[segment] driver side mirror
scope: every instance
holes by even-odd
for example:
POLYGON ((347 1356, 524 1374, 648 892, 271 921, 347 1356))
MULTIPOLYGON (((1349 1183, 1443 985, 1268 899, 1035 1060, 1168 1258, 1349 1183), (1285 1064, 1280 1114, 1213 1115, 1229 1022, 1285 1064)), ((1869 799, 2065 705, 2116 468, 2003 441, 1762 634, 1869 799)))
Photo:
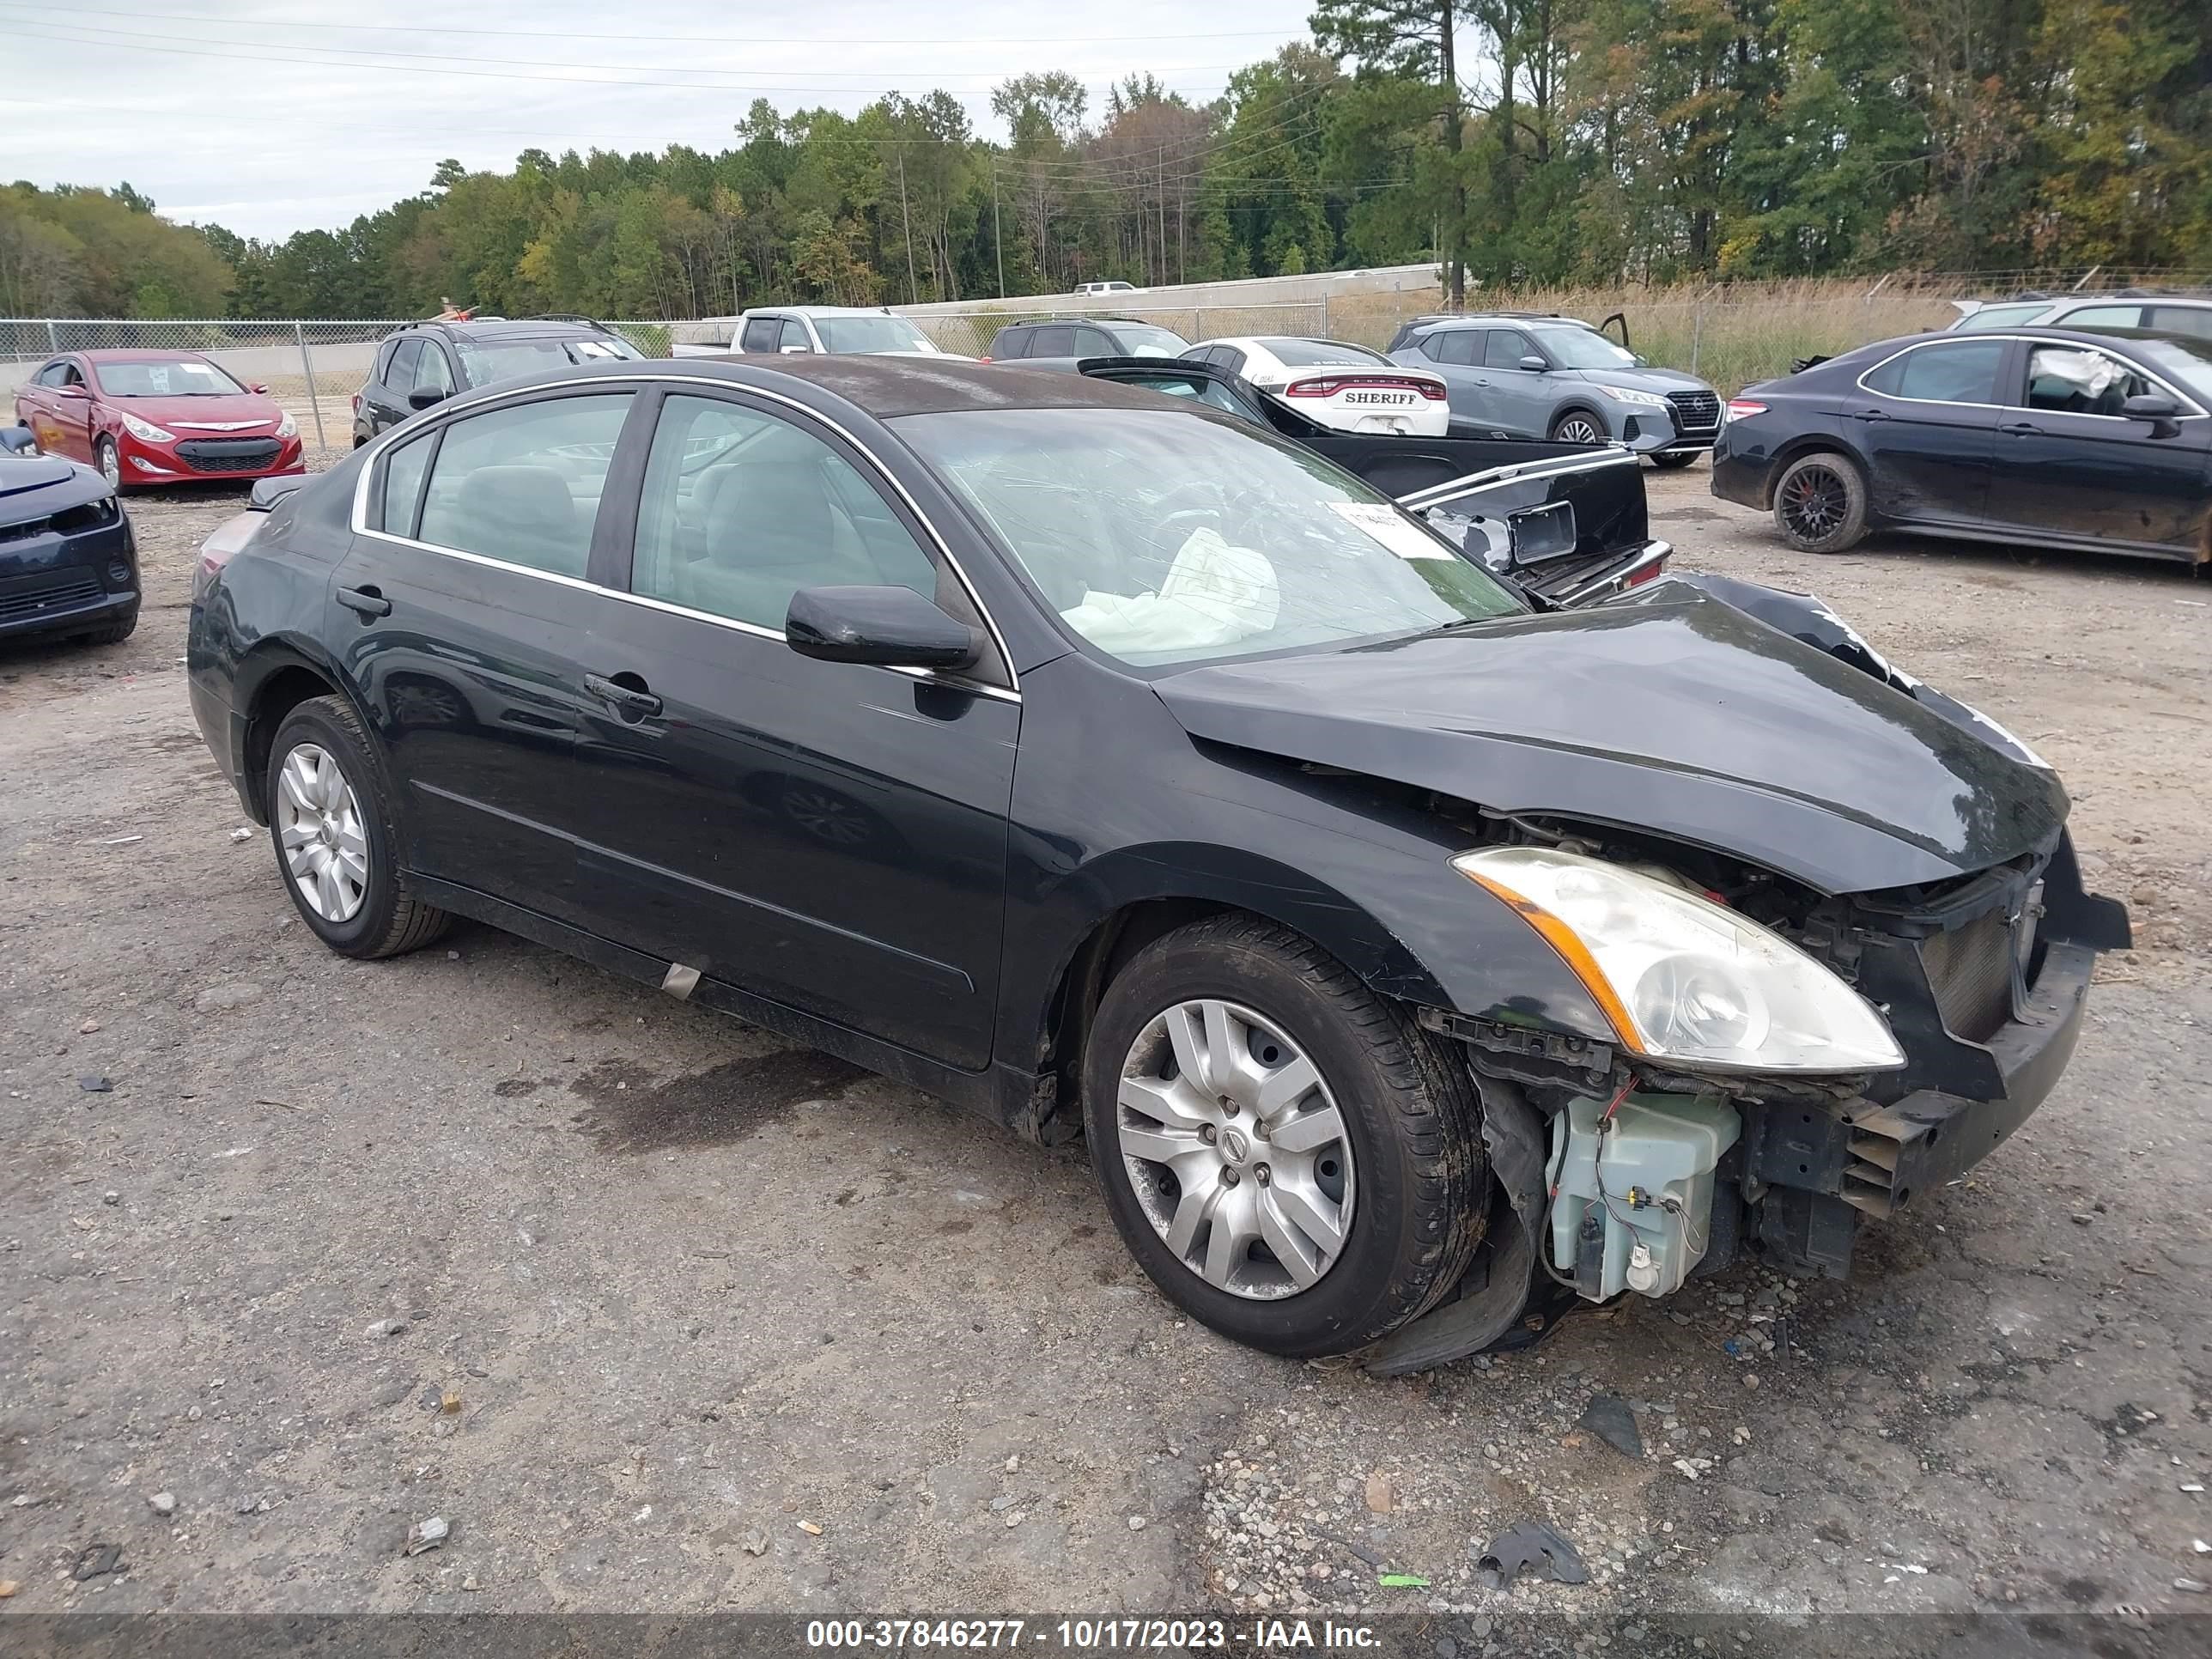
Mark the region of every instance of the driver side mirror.
POLYGON ((1520 357, 1517 366, 1522 370, 1535 373, 1546 372, 1550 366, 1543 356, 1529 354, 1520 357))
POLYGON ((248 389, 252 392, 258 395, 268 395, 268 386, 264 383, 252 383, 248 389))
POLYGON ((19 424, 0 428, 0 450, 16 455, 30 455, 36 453, 35 435, 27 425, 19 424))
POLYGON ((838 586, 801 588, 791 599, 784 626, 787 642, 797 653, 820 660, 930 669, 958 669, 973 665, 981 653, 976 631, 944 611, 931 600, 911 588, 894 586, 838 586))
POLYGON ((2179 429, 2177 419, 2180 408, 2173 398, 2163 393, 2153 392, 2126 398, 2122 406, 2123 418, 2151 422, 2153 437, 2161 438, 2176 435, 2179 429))
POLYGON ((807 355, 811 349, 805 344, 784 344, 779 347, 779 355, 807 355))
POLYGON ((443 390, 434 387, 416 387, 409 392, 407 400, 410 408, 418 410, 426 410, 446 399, 449 394, 443 390))

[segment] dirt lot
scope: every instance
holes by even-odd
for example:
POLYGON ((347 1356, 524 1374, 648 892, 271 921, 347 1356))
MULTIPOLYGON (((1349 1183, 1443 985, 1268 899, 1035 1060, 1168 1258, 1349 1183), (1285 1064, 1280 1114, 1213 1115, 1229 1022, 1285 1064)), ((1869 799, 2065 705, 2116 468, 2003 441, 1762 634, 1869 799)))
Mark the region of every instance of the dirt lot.
POLYGON ((1866 1237, 1853 1282, 1787 1285, 1747 1266, 1671 1300, 1573 1317, 1540 1347, 1397 1382, 1245 1352, 1177 1318, 1123 1255, 1079 1152, 1041 1153, 913 1094, 483 927, 385 965, 342 962, 307 935, 191 726, 179 668, 191 549, 234 500, 155 495, 134 501, 150 584, 140 633, 121 647, 15 649, 0 673, 0 1577, 21 1583, 9 1609, 1162 1610, 1349 1607, 1430 1614, 1419 1650, 1504 1652, 1509 1613, 2195 1611, 2212 1524, 2212 1239, 2202 1122, 2212 1073, 2212 835, 2202 801, 2212 731, 2212 586, 2148 565, 1882 542, 1827 562, 1791 555, 1758 517, 1711 500, 1703 470, 1650 478, 1658 523, 1691 564, 1819 591, 1905 666, 1980 705, 2045 753, 2068 780, 2091 884, 2131 902, 2142 948, 2108 960, 2078 1058, 2047 1108, 1972 1177, 1866 1237), (1471 1547, 1523 1517, 1551 1521, 1580 1547, 1592 1584, 1476 1590, 1471 1547), (1593 1389, 1636 1403, 1648 1455, 1632 1462, 1573 1426, 1593 1389), (407 1523, 434 1514, 452 1523, 444 1549, 403 1557, 407 1523), (120 1544, 121 1571, 77 1583, 70 1569, 91 1543, 120 1544), (1429 1589, 1379 1587, 1378 1569, 1430 1578, 1429 1589))

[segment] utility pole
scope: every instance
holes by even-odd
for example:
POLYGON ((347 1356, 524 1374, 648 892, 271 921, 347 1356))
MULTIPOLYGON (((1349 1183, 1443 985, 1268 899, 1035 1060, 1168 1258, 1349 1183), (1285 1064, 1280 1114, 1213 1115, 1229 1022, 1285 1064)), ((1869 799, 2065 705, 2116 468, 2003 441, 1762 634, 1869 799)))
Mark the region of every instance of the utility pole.
POLYGON ((1168 272, 1164 226, 1165 177, 1164 169, 1164 143, 1158 146, 1158 161, 1159 181, 1158 215, 1160 283, 1164 287, 1168 272))
POLYGON ((899 176, 902 223, 909 279, 910 304, 918 304, 918 288, 916 284, 905 180, 903 149, 899 154, 899 176))
POLYGON ((1455 33, 1457 15, 1452 0, 1442 0, 1438 14, 1442 88, 1445 97, 1443 138, 1451 176, 1445 233, 1445 285, 1449 310, 1462 310, 1465 301, 1464 251, 1467 198, 1461 162, 1464 136, 1460 90, 1456 78, 1455 33))
POLYGON ((1006 296, 1004 273, 1002 225, 996 170, 996 158, 994 154, 992 162, 992 186, 993 190, 994 249, 996 256, 999 295, 1002 300, 1006 296))

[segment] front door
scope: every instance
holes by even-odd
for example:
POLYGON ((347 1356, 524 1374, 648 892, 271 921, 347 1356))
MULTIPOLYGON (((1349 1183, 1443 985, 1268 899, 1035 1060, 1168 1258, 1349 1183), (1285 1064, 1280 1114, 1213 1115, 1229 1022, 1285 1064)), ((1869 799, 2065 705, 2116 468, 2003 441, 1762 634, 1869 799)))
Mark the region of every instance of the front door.
POLYGON ((381 457, 370 483, 369 530, 356 536, 331 581, 330 637, 340 641, 340 663, 391 758, 410 868, 581 926, 576 889, 574 751, 588 716, 599 707, 580 675, 602 650, 591 632, 600 610, 586 575, 601 494, 632 393, 598 391, 507 404, 435 427, 381 457))
POLYGON ((2014 345, 2008 339, 1966 337, 1911 347, 1863 375, 1844 405, 1845 434, 1859 441, 1869 462, 1872 507, 1881 516, 1938 523, 1979 524, 1985 521, 2001 410, 2001 381, 2014 345))
POLYGON ((1486 397, 1494 414, 1491 420, 1498 428, 1523 437, 1547 437, 1554 399, 1553 381, 1546 371, 1522 367, 1524 359, 1543 357, 1528 336, 1515 329, 1492 328, 1487 331, 1483 371, 1486 397))
POLYGON ((1012 694, 988 684, 806 659, 790 650, 781 631, 793 592, 822 584, 915 586, 957 612, 969 603, 918 524, 878 483, 875 465, 827 430, 744 398, 670 394, 662 404, 642 477, 628 601, 611 601, 589 668, 629 694, 592 711, 577 751, 586 811, 580 872, 609 938, 966 1070, 988 1062, 998 971, 1009 805, 1020 708, 1012 694))
POLYGON ((2164 427, 2120 413, 2128 397, 2172 393, 2115 353, 2088 347, 2045 343, 2028 347, 2011 408, 1999 422, 1990 518, 2001 524, 2115 543, 2188 551, 2202 532, 2208 482, 2208 430, 2212 420, 2196 416, 2164 427))

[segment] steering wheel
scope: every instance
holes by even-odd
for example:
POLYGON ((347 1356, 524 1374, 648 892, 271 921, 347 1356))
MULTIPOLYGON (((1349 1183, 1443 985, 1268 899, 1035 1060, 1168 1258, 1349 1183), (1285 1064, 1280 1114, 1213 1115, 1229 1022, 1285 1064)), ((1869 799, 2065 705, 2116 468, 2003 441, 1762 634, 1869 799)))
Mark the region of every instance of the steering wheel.
POLYGON ((1189 536, 1200 527, 1218 527, 1218 522, 1227 516, 1228 502, 1225 490, 1218 483, 1200 479, 1178 485, 1164 495, 1156 504, 1158 515, 1147 538, 1170 559, 1178 554, 1189 536), (1186 501, 1190 504, 1178 507, 1173 504, 1186 501))

